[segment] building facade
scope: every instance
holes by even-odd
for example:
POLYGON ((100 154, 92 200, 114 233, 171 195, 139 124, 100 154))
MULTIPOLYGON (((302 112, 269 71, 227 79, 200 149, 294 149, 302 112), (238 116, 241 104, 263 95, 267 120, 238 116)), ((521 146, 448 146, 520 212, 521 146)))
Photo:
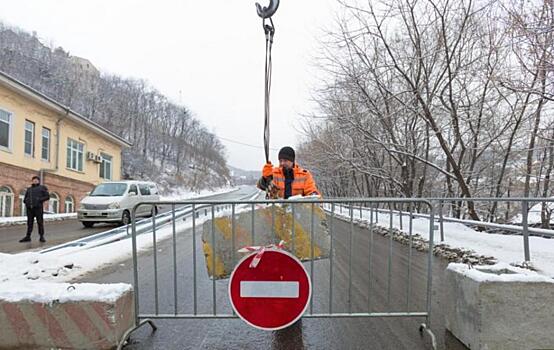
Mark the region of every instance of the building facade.
POLYGON ((129 142, 15 79, 0 71, 0 216, 14 216, 25 215, 25 210, 22 200, 26 189, 30 184, 32 176, 38 175, 50 191, 51 199, 46 210, 53 213, 61 213, 74 212, 82 199, 95 185, 104 181, 120 180, 121 174, 121 156, 123 148, 131 146, 129 142))

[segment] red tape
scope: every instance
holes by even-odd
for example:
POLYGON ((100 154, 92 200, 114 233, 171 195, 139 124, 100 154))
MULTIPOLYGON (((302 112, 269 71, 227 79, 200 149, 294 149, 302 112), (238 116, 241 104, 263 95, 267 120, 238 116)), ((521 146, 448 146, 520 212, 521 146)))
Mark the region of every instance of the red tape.
POLYGON ((273 244, 265 246, 247 246, 238 250, 238 252, 243 253, 253 252, 257 252, 253 259, 252 260, 249 266, 251 268, 256 268, 261 260, 267 248, 268 249, 283 249, 284 247, 285 241, 281 240, 279 244, 275 245, 273 244))

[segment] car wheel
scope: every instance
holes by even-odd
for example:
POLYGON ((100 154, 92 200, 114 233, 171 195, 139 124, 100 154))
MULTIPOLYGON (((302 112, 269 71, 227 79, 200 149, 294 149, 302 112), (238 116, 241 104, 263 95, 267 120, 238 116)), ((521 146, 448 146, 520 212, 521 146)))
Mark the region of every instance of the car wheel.
POLYGON ((86 228, 91 228, 93 227, 95 223, 93 222, 82 222, 83 226, 86 228))
POLYGON ((130 214, 128 210, 125 210, 123 213, 121 223, 123 225, 127 225, 131 223, 131 218, 130 214))

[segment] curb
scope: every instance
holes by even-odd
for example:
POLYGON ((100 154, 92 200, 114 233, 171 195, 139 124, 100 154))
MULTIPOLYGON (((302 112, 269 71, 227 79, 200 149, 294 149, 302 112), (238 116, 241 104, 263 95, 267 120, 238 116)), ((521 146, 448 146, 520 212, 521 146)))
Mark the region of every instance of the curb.
MULTIPOLYGON (((77 218, 76 213, 75 215, 60 217, 49 217, 45 215, 44 218, 44 222, 53 222, 62 221, 73 220, 77 220, 77 218)), ((26 218, 22 218, 21 220, 16 221, 4 222, 0 222, 0 228, 15 226, 20 226, 25 225, 27 224, 27 220, 26 218)))

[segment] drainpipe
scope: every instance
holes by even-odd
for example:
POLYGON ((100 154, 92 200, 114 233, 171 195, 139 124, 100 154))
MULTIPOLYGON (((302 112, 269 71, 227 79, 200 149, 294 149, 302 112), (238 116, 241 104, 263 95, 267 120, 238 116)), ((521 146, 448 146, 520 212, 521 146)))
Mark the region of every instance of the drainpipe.
POLYGON ((57 120, 56 125, 56 160, 55 171, 59 171, 59 165, 60 145, 60 125, 62 120, 66 118, 69 114, 70 110, 67 106, 66 109, 66 114, 57 120))

